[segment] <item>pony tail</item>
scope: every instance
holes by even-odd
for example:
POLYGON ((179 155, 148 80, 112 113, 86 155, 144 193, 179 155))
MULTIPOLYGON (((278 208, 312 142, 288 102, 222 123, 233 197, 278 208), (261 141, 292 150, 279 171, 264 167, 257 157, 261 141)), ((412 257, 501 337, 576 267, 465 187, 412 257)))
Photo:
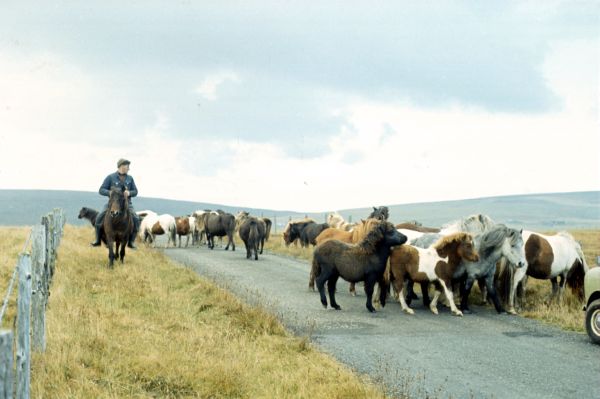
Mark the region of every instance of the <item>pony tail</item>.
POLYGON ((389 286, 391 279, 391 265, 390 258, 389 256, 386 262, 386 267, 384 272, 383 277, 385 284, 389 286))
POLYGON ((572 293, 576 296, 581 300, 585 299, 583 290, 584 280, 585 275, 589 269, 584 255, 580 245, 577 241, 574 241, 575 249, 578 255, 576 262, 570 269, 567 274, 567 284, 571 289, 572 293))
POLYGON ((584 299, 583 287, 584 283, 584 278, 586 271, 586 265, 580 260, 582 259, 577 259, 575 263, 569 270, 566 278, 567 284, 571 289, 573 295, 577 296, 580 300, 584 299))
POLYGON ((316 256, 313 255, 312 265, 311 270, 311 281, 314 285, 314 278, 315 278, 320 275, 321 271, 321 268, 318 261, 316 260, 316 256))
POLYGON ((258 236, 259 236, 257 223, 255 220, 251 220, 249 223, 250 227, 249 228, 249 240, 253 242, 257 242, 258 240, 258 236))

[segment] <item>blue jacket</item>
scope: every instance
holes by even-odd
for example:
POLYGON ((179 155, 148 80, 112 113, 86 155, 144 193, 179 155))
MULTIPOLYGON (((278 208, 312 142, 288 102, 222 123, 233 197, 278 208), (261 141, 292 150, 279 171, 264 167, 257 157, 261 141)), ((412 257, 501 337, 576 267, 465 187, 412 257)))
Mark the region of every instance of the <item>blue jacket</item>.
POLYGON ((137 196, 138 191, 133 178, 129 175, 126 175, 124 182, 121 182, 118 171, 107 176, 101 186, 99 190, 99 194, 105 196, 110 196, 110 189, 113 187, 117 187, 119 188, 123 186, 130 192, 129 201, 131 205, 131 198, 137 196))

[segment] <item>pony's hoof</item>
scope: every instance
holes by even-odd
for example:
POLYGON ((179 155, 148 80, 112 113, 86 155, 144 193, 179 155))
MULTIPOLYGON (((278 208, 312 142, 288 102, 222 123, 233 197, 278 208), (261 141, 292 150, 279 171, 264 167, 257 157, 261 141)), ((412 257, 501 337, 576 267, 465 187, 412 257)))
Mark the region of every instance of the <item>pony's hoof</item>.
POLYGON ((508 308, 507 313, 513 315, 517 315, 517 313, 515 309, 513 308, 510 309, 509 310, 508 308))
POLYGON ((468 308, 463 308, 462 311, 463 314, 473 314, 474 312, 468 308))
POLYGON ((338 305, 332 307, 336 310, 341 310, 341 307, 338 305))
POLYGON ((431 312, 436 315, 440 314, 439 313, 437 308, 430 308, 431 312))
POLYGON ((463 315, 464 314, 460 311, 455 311, 457 312, 453 312, 454 315, 458 317, 462 317, 463 315))
POLYGON ((403 309, 404 312, 410 315, 414 315, 414 313, 415 313, 413 309, 407 308, 408 309, 403 309))

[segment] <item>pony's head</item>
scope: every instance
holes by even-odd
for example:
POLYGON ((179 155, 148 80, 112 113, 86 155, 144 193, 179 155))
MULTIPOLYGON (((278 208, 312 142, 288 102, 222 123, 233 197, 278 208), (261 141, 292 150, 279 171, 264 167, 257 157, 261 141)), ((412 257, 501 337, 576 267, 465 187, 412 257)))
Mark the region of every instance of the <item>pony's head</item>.
POLYGON ((124 195, 125 187, 120 188, 112 188, 109 193, 108 210, 113 217, 118 215, 124 212, 128 209, 128 202, 124 195))
POLYGON ((369 218, 375 218, 383 221, 387 221, 389 217, 389 210, 387 206, 382 206, 380 207, 373 207, 373 211, 369 216, 369 218))
POLYGON ((510 263, 515 265, 518 268, 526 266, 526 260, 524 243, 522 235, 522 229, 518 230, 509 228, 506 228, 506 236, 503 243, 502 248, 502 255, 505 256, 510 263))
POLYGON ((327 215, 327 224, 331 227, 338 228, 344 223, 344 219, 343 218, 340 214, 336 212, 332 212, 327 215))
POLYGON ((445 258, 451 256, 456 256, 471 262, 475 262, 479 261, 479 257, 475 248, 473 239, 470 233, 458 232, 441 238, 434 246, 440 257, 445 258))
POLYGON ((375 219, 371 226, 372 226, 363 239, 359 244, 363 251, 369 253, 374 253, 379 245, 382 243, 388 247, 402 245, 407 241, 407 237, 396 229, 392 223, 375 219))
POLYGON ((90 213, 90 209, 86 207, 82 207, 79 213, 78 218, 79 219, 81 219, 85 217, 90 213))

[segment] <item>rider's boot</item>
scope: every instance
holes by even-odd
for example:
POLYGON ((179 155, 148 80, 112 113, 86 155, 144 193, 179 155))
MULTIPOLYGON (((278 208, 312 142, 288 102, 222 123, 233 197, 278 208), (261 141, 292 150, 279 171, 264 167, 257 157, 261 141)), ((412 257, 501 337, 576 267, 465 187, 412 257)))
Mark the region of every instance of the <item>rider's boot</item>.
POLYGON ((92 245, 90 246, 96 247, 101 245, 101 226, 98 224, 96 224, 95 229, 95 241, 89 244, 92 245))

